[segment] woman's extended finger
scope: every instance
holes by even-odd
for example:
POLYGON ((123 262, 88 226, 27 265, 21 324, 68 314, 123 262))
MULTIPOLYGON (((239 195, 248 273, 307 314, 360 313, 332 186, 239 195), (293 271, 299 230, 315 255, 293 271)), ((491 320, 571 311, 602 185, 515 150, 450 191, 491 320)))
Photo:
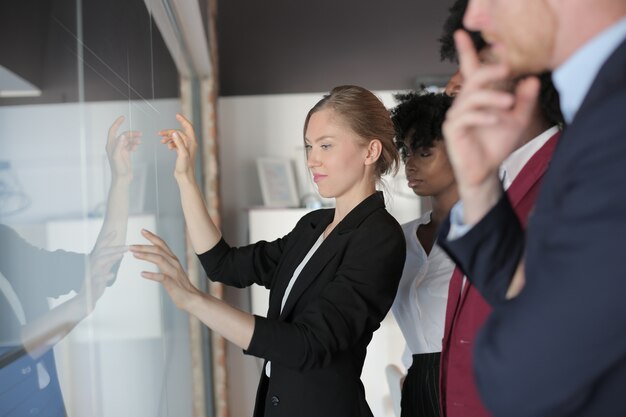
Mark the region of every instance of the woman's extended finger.
POLYGON ((145 252, 135 251, 133 253, 134 257, 156 265, 160 271, 171 276, 175 275, 178 271, 175 265, 172 265, 165 255, 164 257, 162 254, 145 252))
POLYGON ((179 267, 180 263, 177 257, 172 254, 167 252, 162 248, 158 246, 154 245, 132 245, 130 248, 131 253, 134 255, 138 254, 142 256, 153 255, 159 256, 163 258, 170 264, 175 267, 179 267))
POLYGON ((115 120, 109 129, 108 133, 109 137, 109 139, 111 139, 117 136, 117 131, 123 122, 124 122, 125 118, 122 114, 115 120))
POLYGON ((156 246, 162 249, 169 255, 175 258, 176 258, 175 254, 171 251, 166 242, 157 235, 153 233, 146 229, 142 229, 141 232, 143 236, 156 246))
POLYGON ((195 145, 184 133, 178 130, 172 130, 169 135, 165 136, 161 139, 161 143, 166 144, 170 150, 175 149, 178 151, 184 151, 187 156, 190 152, 191 147, 195 145))
POLYGON ((189 155, 189 150, 187 144, 187 142, 183 139, 183 135, 181 132, 175 131, 171 136, 172 141, 173 141, 176 148, 177 148, 177 152, 181 153, 188 157, 189 155))
POLYGON ((158 132, 156 133, 163 138, 161 140, 163 143, 164 141, 171 140, 171 136, 176 133, 177 133, 186 140, 184 141, 188 143, 188 137, 189 135, 185 132, 178 129, 166 129, 158 132))
POLYGON ((176 117, 176 119, 180 122, 184 132, 190 139, 195 140, 195 134, 193 126, 191 122, 181 114, 177 112, 176 117))
POLYGON ((174 133, 178 131, 175 129, 167 129, 165 130, 159 131, 158 134, 161 138, 160 142, 167 145, 169 150, 175 149, 176 147, 173 137, 174 133))
POLYGON ((170 277, 163 273, 158 272, 142 271, 141 274, 142 277, 149 279, 154 281, 163 283, 165 281, 170 278, 170 277))

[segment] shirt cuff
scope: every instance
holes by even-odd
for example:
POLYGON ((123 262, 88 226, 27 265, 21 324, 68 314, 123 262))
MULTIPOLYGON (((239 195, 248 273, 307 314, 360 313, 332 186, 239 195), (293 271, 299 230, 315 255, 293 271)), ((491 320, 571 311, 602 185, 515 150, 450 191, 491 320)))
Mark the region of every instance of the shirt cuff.
POLYGON ((451 210, 450 215, 450 228, 446 239, 450 241, 458 239, 462 237, 466 234, 472 229, 473 225, 468 225, 463 222, 463 205, 462 201, 458 201, 451 210))

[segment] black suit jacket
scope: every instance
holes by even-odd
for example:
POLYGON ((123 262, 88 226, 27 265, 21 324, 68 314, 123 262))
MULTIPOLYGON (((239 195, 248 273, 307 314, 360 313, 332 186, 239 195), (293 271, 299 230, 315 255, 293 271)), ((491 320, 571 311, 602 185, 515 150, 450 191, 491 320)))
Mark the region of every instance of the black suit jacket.
POLYGON ((448 227, 442 228, 441 242, 494 309, 478 338, 474 353, 474 366, 477 383, 485 404, 497 416, 517 417, 548 416, 626 416, 624 394, 626 387, 626 46, 624 41, 604 64, 571 125, 566 128, 555 152, 529 223, 525 242, 521 228, 506 196, 465 236, 455 241, 446 241, 448 227), (525 250, 526 286, 517 298, 507 302, 504 297, 513 271, 525 250))
POLYGON ((319 210, 305 215, 288 235, 273 242, 262 242, 239 248, 231 248, 222 240, 211 250, 199 256, 205 270, 210 278, 237 287, 259 284, 271 290, 267 318, 256 316, 254 334, 246 353, 272 361, 271 378, 262 373, 255 409, 255 416, 316 417, 330 417, 371 416, 360 377, 367 346, 393 302, 402 272, 406 253, 404 236, 398 222, 385 210, 382 193, 376 193, 363 201, 346 216, 323 242, 301 272, 290 293, 281 313, 280 308, 283 296, 294 271, 333 218, 334 209, 319 210))

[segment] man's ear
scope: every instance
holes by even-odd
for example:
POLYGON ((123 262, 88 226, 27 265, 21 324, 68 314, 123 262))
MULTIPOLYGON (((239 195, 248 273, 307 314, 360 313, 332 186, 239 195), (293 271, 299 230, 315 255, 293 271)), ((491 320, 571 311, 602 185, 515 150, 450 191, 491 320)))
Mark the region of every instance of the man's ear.
POLYGON ((369 143, 367 147, 367 153, 365 161, 365 165, 370 165, 375 164, 380 157, 382 153, 382 145, 381 141, 377 139, 372 139, 369 143))

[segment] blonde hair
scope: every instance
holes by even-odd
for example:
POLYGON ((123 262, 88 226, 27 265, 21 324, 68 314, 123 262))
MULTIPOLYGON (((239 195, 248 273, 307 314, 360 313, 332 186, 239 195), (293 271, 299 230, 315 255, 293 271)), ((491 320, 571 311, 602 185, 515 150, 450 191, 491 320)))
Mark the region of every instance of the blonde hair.
POLYGON ((377 179, 388 173, 396 174, 399 167, 400 157, 394 141, 395 130, 389 112, 378 98, 368 90, 359 86, 346 85, 333 88, 330 93, 325 95, 308 113, 304 124, 304 133, 305 135, 311 116, 317 112, 329 108, 336 111, 355 133, 363 139, 363 145, 367 146, 369 142, 376 139, 380 141, 382 146, 381 154, 375 165, 375 172, 377 179))

